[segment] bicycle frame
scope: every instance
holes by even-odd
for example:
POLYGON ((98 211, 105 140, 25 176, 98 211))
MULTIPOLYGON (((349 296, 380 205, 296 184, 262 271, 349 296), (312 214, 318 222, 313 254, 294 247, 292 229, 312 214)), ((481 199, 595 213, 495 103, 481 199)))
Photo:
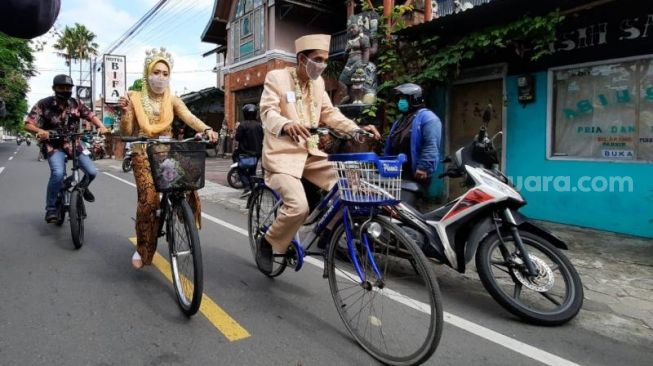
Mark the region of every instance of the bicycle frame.
POLYGON ((70 205, 70 194, 73 189, 82 189, 77 187, 81 181, 79 171, 80 167, 79 163, 79 159, 77 155, 77 144, 79 143, 80 135, 78 134, 72 134, 70 143, 73 151, 72 156, 72 162, 71 173, 70 175, 66 174, 67 169, 68 156, 65 157, 64 166, 64 179, 59 192, 62 194, 63 204, 65 209, 68 209, 70 205))
MULTIPOLYGON (((334 218, 340 213, 342 213, 342 218, 347 240, 348 253, 351 260, 362 284, 366 283, 366 276, 356 255, 356 249, 353 243, 354 237, 350 223, 348 219, 351 213, 368 215, 372 216, 374 212, 374 207, 368 207, 345 203, 340 198, 338 194, 338 188, 335 184, 329 192, 307 218, 304 223, 309 223, 319 218, 313 228, 302 241, 297 233, 291 242, 297 253, 297 263, 295 266, 295 271, 299 271, 302 267, 304 262, 303 258, 308 255, 323 255, 323 251, 311 252, 310 249, 315 242, 319 235, 334 218), (303 241, 309 244, 305 247, 302 245, 303 241)), ((362 239, 361 243, 368 259, 377 278, 381 278, 381 273, 371 252, 366 234, 362 233, 361 236, 362 239)), ((265 222, 269 220, 271 215, 280 207, 283 202, 277 192, 269 188, 274 193, 277 202, 273 208, 268 214, 263 221, 265 222)), ((258 184, 268 188, 264 182, 258 184)), ((263 228, 267 231, 268 227, 263 228)))
POLYGON ((171 208, 174 203, 184 199, 187 192, 181 191, 174 191, 168 192, 161 193, 161 200, 160 198, 161 205, 155 216, 159 219, 158 225, 157 238, 165 235, 171 235, 166 231, 164 234, 163 228, 166 222, 169 215, 171 215, 171 208))

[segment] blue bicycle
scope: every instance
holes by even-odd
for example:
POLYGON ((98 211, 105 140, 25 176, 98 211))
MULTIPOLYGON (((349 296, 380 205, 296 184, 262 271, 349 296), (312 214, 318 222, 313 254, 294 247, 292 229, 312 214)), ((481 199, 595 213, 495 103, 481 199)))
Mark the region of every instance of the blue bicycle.
MULTIPOLYGON (((288 266, 298 271, 303 267, 305 256, 316 256, 323 259, 324 278, 328 278, 331 294, 340 317, 351 335, 365 351, 383 363, 394 365, 412 365, 424 362, 435 352, 441 337, 443 322, 441 298, 434 272, 422 252, 402 229, 381 213, 382 206, 400 203, 401 179, 401 167, 406 156, 380 158, 372 152, 351 154, 333 154, 328 157, 338 175, 337 184, 326 194, 305 221, 304 226, 313 226, 301 240, 297 234, 286 254, 273 256, 273 272, 265 274, 271 277, 279 276, 288 266), (338 218, 338 223, 331 233, 325 248, 311 249, 333 218, 338 218)), ((249 213, 248 217, 249 241, 255 259, 257 254, 256 241, 273 223, 282 204, 279 194, 268 187, 260 177, 256 177, 253 192, 248 202, 249 213)), ((354 137, 323 128, 312 130, 320 135, 329 134, 338 140, 348 140, 354 137)))

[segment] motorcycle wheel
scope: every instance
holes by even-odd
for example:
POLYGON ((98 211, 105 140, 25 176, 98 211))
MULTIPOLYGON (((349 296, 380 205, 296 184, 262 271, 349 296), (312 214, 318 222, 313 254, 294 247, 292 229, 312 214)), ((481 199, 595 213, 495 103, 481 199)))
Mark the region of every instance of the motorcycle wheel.
POLYGON ((538 269, 539 275, 531 279, 525 273, 525 265, 511 235, 507 233, 503 235, 503 244, 496 233, 491 234, 480 243, 476 256, 476 264, 480 279, 486 289, 494 299, 508 311, 530 323, 549 326, 564 324, 575 317, 581 308, 583 301, 583 287, 580 277, 570 261, 560 250, 543 238, 532 233, 519 230, 519 233, 533 263, 538 269))
POLYGON ((242 189, 244 186, 240 178, 240 174, 238 170, 238 168, 234 167, 229 170, 227 176, 227 181, 229 185, 233 188, 238 189, 242 189))
POLYGON ((131 171, 132 167, 131 159, 124 159, 122 165, 122 169, 124 172, 128 172, 131 171))

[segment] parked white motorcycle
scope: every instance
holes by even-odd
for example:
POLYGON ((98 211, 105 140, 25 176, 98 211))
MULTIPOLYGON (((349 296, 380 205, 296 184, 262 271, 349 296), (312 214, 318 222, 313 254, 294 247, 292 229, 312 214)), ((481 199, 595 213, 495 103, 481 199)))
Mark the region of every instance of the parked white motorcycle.
MULTIPOLYGON (((531 323, 543 325, 557 325, 565 323, 576 316, 583 304, 583 286, 576 270, 560 249, 567 249, 567 245, 553 234, 530 221, 517 210, 527 204, 520 193, 516 191, 508 179, 498 168, 498 158, 492 140, 487 137, 485 129, 481 128, 473 143, 457 151, 452 159, 444 160, 451 165, 440 177, 465 178, 465 185, 470 189, 460 197, 431 212, 423 214, 406 204, 387 207, 388 212, 421 247, 425 255, 464 273, 468 263, 474 258, 480 279, 486 289, 497 302, 512 313, 531 323)), ((412 191, 417 187, 401 187, 412 191)))

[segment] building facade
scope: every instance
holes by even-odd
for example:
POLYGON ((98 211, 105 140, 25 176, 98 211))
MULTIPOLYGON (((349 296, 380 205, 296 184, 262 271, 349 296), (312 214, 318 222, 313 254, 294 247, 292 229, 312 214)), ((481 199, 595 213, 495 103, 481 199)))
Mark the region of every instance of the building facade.
MULTIPOLYGON (((503 131, 503 140, 500 145, 503 169, 521 191, 529 204, 522 211, 533 218, 653 238, 653 48, 653 2, 629 1, 573 1, 553 0, 549 9, 532 3, 526 6, 543 14, 558 7, 566 17, 558 30, 557 41, 551 45, 552 54, 537 62, 531 62, 502 55, 491 57, 463 70, 459 78, 444 90, 431 90, 446 95, 441 101, 445 106, 438 106, 444 119, 446 154, 468 143, 482 124, 492 133, 503 131)), ((440 23, 442 32, 460 30, 479 19, 495 18, 497 22, 510 21, 510 7, 516 14, 524 4, 510 0, 495 0, 440 23)), ((454 198, 462 190, 457 184, 439 185, 441 197, 454 198)), ((428 23, 413 30, 434 32, 437 27, 428 23)))
MULTIPOLYGON (((202 36, 204 42, 215 43, 218 47, 204 56, 216 54, 217 67, 213 70, 217 73, 217 86, 225 90, 225 125, 231 130, 242 117, 241 106, 247 103, 258 104, 267 72, 296 64, 294 40, 304 35, 314 33, 331 34, 330 64, 336 67, 328 68, 324 75, 328 92, 333 96, 338 87, 337 79, 339 71, 337 65, 343 61, 347 36, 346 29, 347 19, 352 15, 362 11, 359 1, 353 0, 216 0, 213 15, 202 36)), ((431 19, 433 15, 432 2, 421 0, 415 1, 409 0, 404 3, 413 3, 416 9, 412 14, 410 22, 419 22, 431 19)), ((389 10, 394 4, 394 0, 367 0, 368 4, 375 7, 382 5, 389 10)), ((442 14, 454 11, 449 0, 445 0, 442 14)), ((490 0, 473 0, 480 3, 490 0)))

